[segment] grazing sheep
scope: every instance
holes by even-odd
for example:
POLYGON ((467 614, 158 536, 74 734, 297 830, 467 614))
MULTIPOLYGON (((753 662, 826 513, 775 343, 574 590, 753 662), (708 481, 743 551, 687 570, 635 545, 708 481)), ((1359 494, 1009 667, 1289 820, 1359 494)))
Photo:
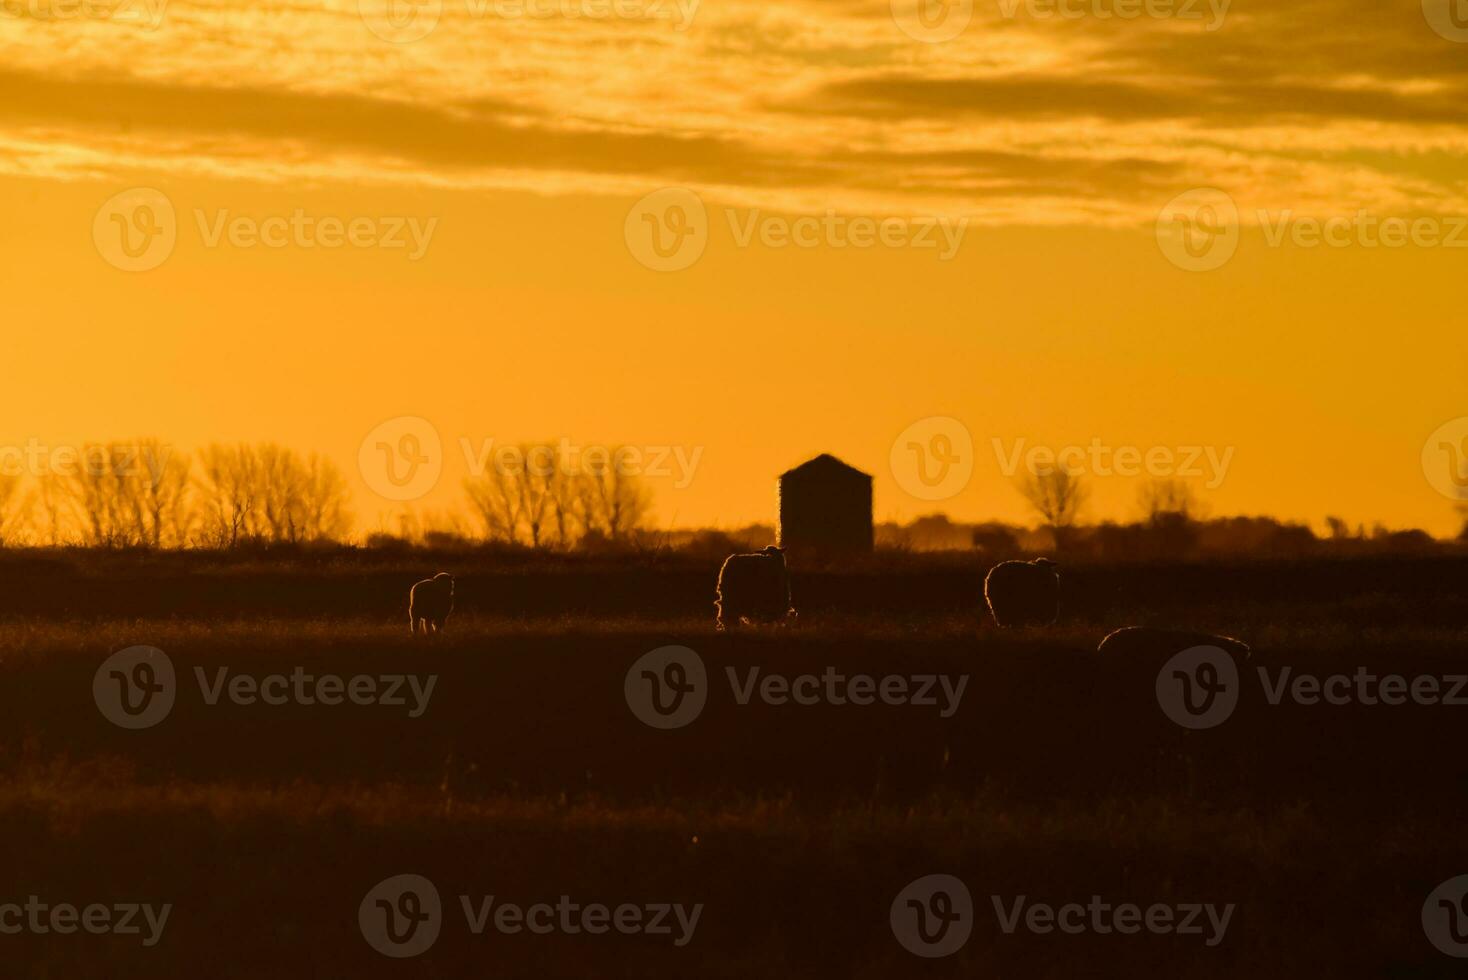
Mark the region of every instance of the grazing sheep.
POLYGON ((1248 659, 1252 651, 1248 644, 1235 638, 1192 631, 1143 627, 1126 627, 1111 632, 1098 644, 1098 653, 1120 656, 1166 659, 1178 653, 1196 646, 1212 646, 1222 649, 1238 660, 1248 659))
POLYGON ((1045 557, 1028 562, 1015 560, 1003 562, 990 569, 984 582, 984 595, 995 623, 1002 628, 1051 625, 1057 620, 1059 611, 1059 582, 1056 563, 1045 557))
POLYGON ((780 621, 797 615, 791 604, 789 578, 783 549, 771 546, 758 553, 729 555, 720 569, 716 597, 717 628, 721 630, 741 622, 780 621))
POLYGON ((432 578, 417 582, 410 591, 410 630, 416 637, 421 626, 424 636, 441 632, 453 608, 454 582, 452 575, 446 572, 440 572, 432 578))

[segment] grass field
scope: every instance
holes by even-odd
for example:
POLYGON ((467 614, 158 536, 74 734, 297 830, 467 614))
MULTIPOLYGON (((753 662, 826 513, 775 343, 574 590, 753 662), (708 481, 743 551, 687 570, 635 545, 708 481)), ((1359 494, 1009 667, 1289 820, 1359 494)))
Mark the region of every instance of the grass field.
POLYGON ((712 628, 712 566, 680 558, 526 560, 498 555, 105 556, 36 552, 0 556, 0 772, 0 902, 171 904, 157 944, 127 935, 0 934, 6 976, 33 977, 698 977, 1461 976, 1461 964, 1427 942, 1422 905, 1438 883, 1468 871, 1468 843, 1458 831, 1468 792, 1468 758, 1460 752, 1468 706, 1270 703, 1258 673, 1452 675, 1468 670, 1468 561, 1456 558, 1065 568, 1063 622, 1054 629, 1001 633, 979 617, 980 564, 970 556, 886 556, 856 567, 795 572, 799 626, 718 633, 712 628), (1234 713, 1218 728, 1187 731, 1162 714, 1155 691, 1160 662, 1121 662, 1096 655, 1095 644, 1112 627, 1176 624, 1239 635, 1254 644, 1234 713), (665 934, 471 931, 462 907, 495 901, 702 906, 685 944, 665 934), (1234 906, 1221 936, 1005 930, 994 905, 1087 903, 1095 895, 1108 903, 1234 906), (957 705, 740 703, 736 688, 756 674, 943 677, 964 683, 957 705), (359 927, 358 906, 379 881, 408 872, 431 879, 443 897, 442 935, 423 955, 396 960, 374 951, 359 927), (909 882, 934 873, 957 876, 973 894, 972 936, 953 956, 926 960, 906 951, 888 922, 893 901, 909 882), (410 705, 209 702, 212 684, 291 675, 434 679, 416 718, 410 705), (707 706, 687 727, 658 731, 637 719, 623 690, 629 669, 646 652, 673 643, 694 649, 708 670, 707 706), (138 644, 164 650, 178 678, 172 712, 145 730, 119 729, 98 708, 92 681, 108 655, 138 644), (413 642, 406 629, 406 587, 441 567, 458 573, 458 611, 437 643, 413 642))

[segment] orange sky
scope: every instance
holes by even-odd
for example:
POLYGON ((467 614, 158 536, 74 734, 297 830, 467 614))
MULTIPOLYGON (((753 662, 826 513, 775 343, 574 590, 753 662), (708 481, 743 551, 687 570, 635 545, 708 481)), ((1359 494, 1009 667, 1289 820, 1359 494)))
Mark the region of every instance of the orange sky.
MULTIPOLYGON (((631 17, 508 17, 449 0, 429 36, 394 45, 367 30, 355 3, 242 6, 232 1, 163 7, 157 30, 90 17, 0 16, 0 194, 8 220, 0 244, 11 374, 0 396, 0 444, 159 436, 182 445, 265 437, 328 452, 354 479, 364 528, 396 509, 357 478, 358 446, 371 429, 399 415, 427 418, 445 441, 444 475, 416 508, 457 505, 464 464, 460 442, 548 440, 675 447, 699 457, 690 483, 651 477, 662 525, 771 520, 775 473, 823 450, 874 473, 879 519, 943 510, 967 519, 1026 516, 998 456, 1024 446, 1205 447, 1230 457, 1226 473, 1192 478, 1210 511, 1457 529, 1452 505, 1424 473, 1423 445, 1439 426, 1468 415, 1468 317, 1462 297, 1468 242, 1368 247, 1358 219, 1338 227, 1343 245, 1269 239, 1280 221, 1307 217, 1430 219, 1447 239, 1468 209, 1468 46, 1435 33, 1417 1, 1372 6, 1313 0, 1231 7, 1217 30, 1177 19, 1042 18, 980 2, 956 38, 929 44, 900 31, 887 4, 702 2, 687 24, 631 17), (941 501, 911 496, 888 462, 899 433, 935 415, 960 419, 973 437, 971 480, 941 501), (232 220, 296 215, 386 229, 409 217, 431 231, 422 248, 322 247, 289 232, 280 248, 209 236, 232 220), (1221 188, 1243 228, 1234 254, 1203 272, 1170 261, 1171 200, 1199 187, 1221 188), (176 214, 173 252, 148 272, 117 269, 108 199, 135 187, 156 190, 176 214), (677 272, 650 270, 637 201, 665 187, 687 188, 707 217, 690 240, 704 251, 677 272), (850 220, 895 218, 888 243, 852 244, 850 220), (961 234, 952 255, 906 242, 927 223, 961 234), (810 245, 780 244, 784 223, 803 216, 810 245)), ((1134 516, 1137 480, 1092 473, 1091 518, 1134 516)), ((677 222, 664 207, 651 220, 670 236, 677 222)))

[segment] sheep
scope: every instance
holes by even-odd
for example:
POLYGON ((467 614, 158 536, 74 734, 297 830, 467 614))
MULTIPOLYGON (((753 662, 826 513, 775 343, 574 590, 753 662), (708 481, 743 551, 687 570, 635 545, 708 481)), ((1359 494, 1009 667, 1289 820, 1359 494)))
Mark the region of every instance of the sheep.
POLYGON ((1051 625, 1057 620, 1059 611, 1059 582, 1056 563, 1047 558, 1038 558, 1028 562, 1015 560, 1003 562, 990 569, 984 581, 984 595, 995 623, 1002 628, 1051 625))
POLYGON ((450 573, 440 572, 430 579, 419 581, 410 589, 410 631, 416 637, 421 627, 424 636, 435 635, 442 630, 454 604, 454 579, 450 573))
POLYGON ((1192 647, 1209 646, 1220 648, 1238 660, 1249 659, 1252 648, 1246 643, 1236 638, 1192 631, 1143 627, 1125 627, 1113 631, 1103 638, 1097 648, 1096 652, 1116 656, 1167 658, 1192 647))
POLYGON ((719 571, 715 605, 717 627, 720 631, 743 622, 787 620, 797 615, 791 603, 789 576, 783 548, 771 546, 758 553, 729 555, 719 571))

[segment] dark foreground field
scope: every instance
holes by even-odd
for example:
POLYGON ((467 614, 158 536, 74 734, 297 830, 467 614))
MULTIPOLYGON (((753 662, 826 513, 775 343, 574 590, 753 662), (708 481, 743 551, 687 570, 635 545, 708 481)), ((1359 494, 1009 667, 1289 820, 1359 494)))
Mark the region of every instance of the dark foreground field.
POLYGON ((799 627, 718 634, 711 625, 712 566, 681 560, 518 562, 486 557, 301 556, 237 560, 30 553, 0 557, 0 931, 8 903, 171 905, 162 936, 0 933, 3 977, 1134 977, 1462 976, 1463 962, 1435 949, 1423 931, 1423 903, 1440 883, 1468 871, 1468 754, 1462 752, 1468 705, 1270 704, 1259 674, 1452 676, 1468 670, 1468 561, 1449 559, 1065 569, 1065 621, 1054 630, 1001 633, 981 623, 976 602, 982 570, 973 559, 904 557, 796 576, 799 627), (1236 634, 1254 643, 1234 713, 1218 727, 1188 731, 1165 717, 1156 698, 1160 660, 1106 661, 1093 648, 1108 629, 1126 624, 1185 625, 1236 634), (460 896, 470 902, 701 907, 695 927, 667 934, 470 931, 460 896), (930 675, 965 685, 955 706, 900 704, 740 704, 734 687, 757 675, 905 676, 913 691, 930 675), (403 676, 434 682, 426 703, 384 704, 208 703, 220 678, 403 676), (358 907, 378 882, 407 873, 430 879, 443 901, 440 937, 420 956, 390 959, 364 939, 358 907), (968 942, 947 958, 923 959, 902 947, 889 920, 894 900, 911 881, 936 873, 958 877, 972 894, 968 942), (707 706, 685 727, 657 731, 634 715, 623 685, 642 655, 672 643, 693 649, 707 670, 707 706), (1025 905, 1233 906, 1225 929, 1060 932, 1000 924, 1022 895, 1025 905), (125 731, 103 716, 92 683, 108 655, 139 644, 163 650, 177 679, 173 709, 153 727, 125 731), (407 584, 444 566, 459 572, 459 611, 439 643, 410 642, 403 607, 407 584))

